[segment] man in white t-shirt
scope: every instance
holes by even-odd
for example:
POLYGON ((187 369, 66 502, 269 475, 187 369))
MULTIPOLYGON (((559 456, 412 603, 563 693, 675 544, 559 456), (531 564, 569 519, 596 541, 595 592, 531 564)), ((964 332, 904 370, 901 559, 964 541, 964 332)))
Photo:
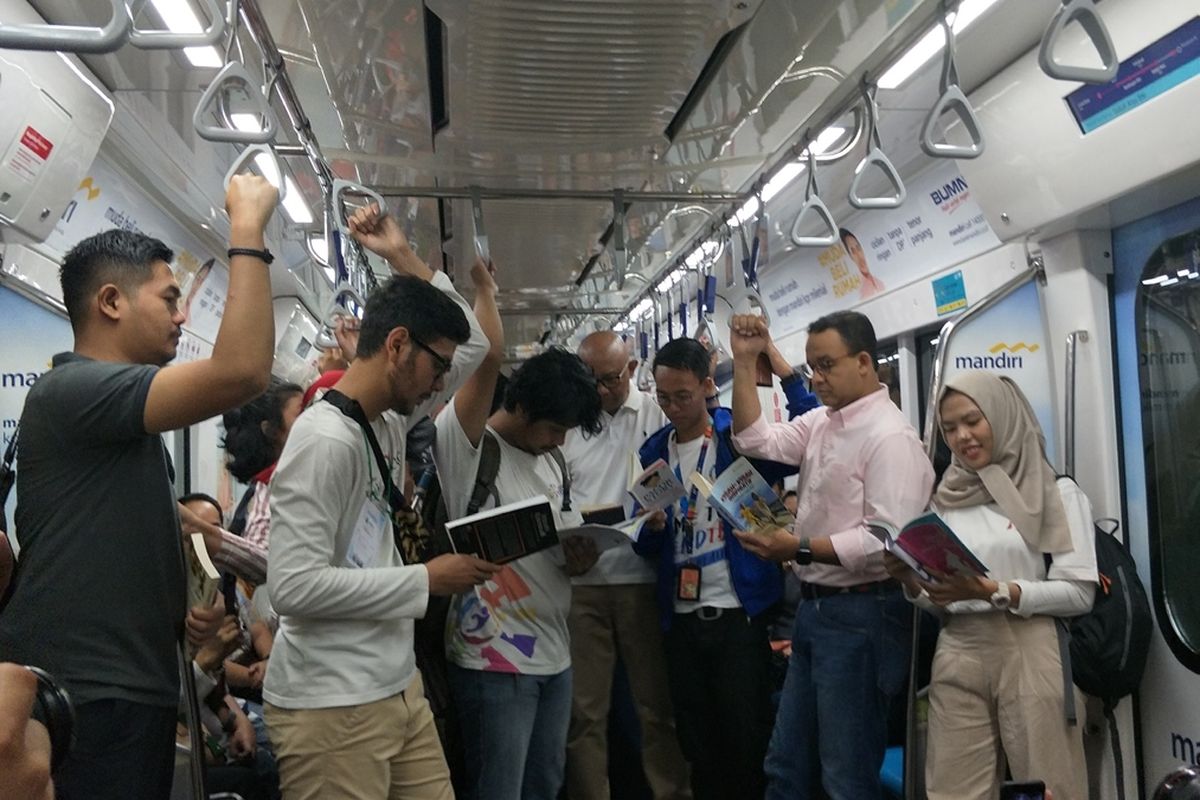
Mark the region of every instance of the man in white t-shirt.
MULTIPOLYGON (((450 682, 460 718, 468 775, 466 797, 481 800, 513 800, 556 797, 562 785, 571 700, 571 659, 567 621, 571 595, 570 576, 590 569, 598 557, 593 543, 568 536, 561 546, 531 554, 510 563, 478 589, 456 596, 447 624, 447 654, 450 682)), ((571 504, 566 479, 553 454, 572 427, 595 433, 599 431, 600 401, 593 376, 578 356, 556 348, 530 359, 511 376, 502 406, 489 417, 496 378, 503 358, 503 336, 492 338, 493 349, 484 363, 438 417, 435 456, 450 520, 464 516, 475 483, 485 434, 495 438, 501 457, 493 495, 484 508, 540 497, 549 499, 559 530, 580 525, 581 517, 571 504)))
POLYGON ((386 259, 397 274, 368 298, 355 360, 331 391, 298 419, 289 436, 271 485, 271 551, 267 583, 272 603, 281 618, 263 690, 269 732, 277 752, 283 793, 287 798, 452 799, 449 773, 414 661, 413 621, 425 614, 430 595, 448 595, 471 588, 496 572, 496 566, 466 555, 445 555, 423 564, 406 564, 399 549, 405 501, 394 488, 404 485, 406 431, 410 419, 421 419, 429 403, 475 368, 485 336, 443 274, 436 275, 414 255, 396 222, 373 207, 355 213, 350 227, 357 240, 386 259))
MULTIPOLYGON (((677 740, 665 665, 662 630, 659 624, 653 565, 628 546, 604 551, 594 569, 572 579, 572 604, 569 618, 574 685, 571 721, 567 750, 567 784, 571 800, 609 800, 608 759, 608 719, 618 650, 641 726, 643 771, 656 800, 691 797, 688 770, 677 740)), ((622 505, 627 515, 634 509, 628 487, 642 470, 636 454, 643 442, 668 422, 652 395, 630 387, 638 362, 631 355, 629 344, 611 331, 600 331, 585 337, 577 353, 595 376, 603 410, 600 433, 590 436, 575 428, 568 434, 563 450, 572 480, 572 498, 579 508, 622 505)))

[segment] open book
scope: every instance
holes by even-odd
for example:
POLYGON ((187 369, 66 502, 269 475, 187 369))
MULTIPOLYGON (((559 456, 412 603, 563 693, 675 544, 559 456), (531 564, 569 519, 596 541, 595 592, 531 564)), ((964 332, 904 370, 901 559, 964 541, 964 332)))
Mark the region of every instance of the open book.
POLYGON ((446 530, 456 553, 473 555, 496 564, 503 564, 560 544, 555 519, 549 501, 544 497, 536 497, 484 511, 446 523, 446 530))
POLYGON ((642 508, 653 510, 666 510, 686 495, 684 488, 668 464, 664 460, 660 459, 653 463, 639 476, 634 481, 629 492, 642 508))
POLYGON ((913 520, 899 530, 889 522, 878 520, 869 520, 867 524, 870 531, 884 543, 885 548, 907 564, 925 580, 933 580, 930 570, 948 574, 959 574, 964 573, 986 576, 987 568, 956 535, 936 512, 931 512, 913 520))
POLYGON ((778 496, 746 458, 742 457, 734 462, 712 482, 698 472, 690 478, 710 505, 725 522, 737 530, 750 531, 771 527, 778 527, 790 530, 795 522, 795 518, 786 508, 778 496))

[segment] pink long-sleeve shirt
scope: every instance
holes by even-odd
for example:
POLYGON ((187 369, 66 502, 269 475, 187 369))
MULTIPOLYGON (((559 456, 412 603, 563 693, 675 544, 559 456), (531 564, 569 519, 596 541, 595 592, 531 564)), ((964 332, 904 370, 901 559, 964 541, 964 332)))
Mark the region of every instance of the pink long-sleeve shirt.
POLYGON ((890 399, 886 388, 882 388, 838 410, 819 407, 790 422, 768 423, 764 415, 732 439, 741 454, 800 466, 795 533, 812 538, 829 537, 841 563, 837 565, 817 564, 793 567, 802 581, 829 586, 849 586, 887 579, 881 560, 882 543, 865 527, 868 519, 884 519, 900 527, 920 514, 929 503, 934 473, 916 431, 890 399))

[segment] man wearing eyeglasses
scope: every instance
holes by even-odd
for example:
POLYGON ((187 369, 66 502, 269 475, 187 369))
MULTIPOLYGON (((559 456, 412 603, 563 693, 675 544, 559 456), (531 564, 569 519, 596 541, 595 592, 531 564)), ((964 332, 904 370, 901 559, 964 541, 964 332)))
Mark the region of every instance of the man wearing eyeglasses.
MULTIPOLYGON (((608 722, 615 664, 619 652, 641 725, 643 770, 656 800, 674 800, 689 797, 688 771, 677 741, 668 689, 661 631, 657 622, 654 569, 649 562, 628 547, 606 550, 591 570, 572 579, 572 601, 568 620, 575 677, 567 752, 567 789, 572 800, 607 800, 610 796, 608 754, 608 722)), ((642 443, 668 421, 651 394, 633 388, 631 379, 638 365, 627 342, 610 330, 592 333, 581 342, 577 353, 595 376, 602 409, 600 432, 591 437, 573 428, 562 449, 573 480, 572 491, 581 507, 619 506, 627 514, 633 510, 628 488, 642 470, 636 454, 642 443)))
MULTIPOLYGON (((488 353, 488 340, 477 319, 443 274, 434 274, 411 249, 396 221, 373 206, 356 211, 349 224, 354 239, 385 258, 396 274, 368 298, 353 362, 331 390, 296 420, 278 464, 271 487, 271 550, 267 581, 272 603, 281 618, 265 681, 266 720, 278 759, 283 793, 289 800, 343 798, 453 798, 450 776, 414 657, 414 620, 424 617, 431 595, 452 595, 482 583, 500 568, 467 555, 442 555, 421 565, 400 551, 407 501, 403 494, 407 429, 439 399, 462 384, 488 353)), ((472 271, 480 313, 495 311, 495 284, 479 264, 472 271)))
POLYGON ((734 358, 733 440, 743 453, 801 466, 795 528, 735 534, 748 550, 769 561, 790 563, 801 581, 801 600, 796 612, 788 671, 765 764, 768 781, 767 797, 808 800, 819 785, 831 800, 872 800, 883 797, 879 774, 886 746, 889 708, 904 686, 909 661, 911 612, 898 585, 888 577, 881 560, 882 545, 866 528, 867 519, 882 518, 900 526, 921 513, 929 499, 934 474, 918 436, 879 381, 876 369, 876 337, 870 321, 859 312, 841 311, 816 320, 808 327, 804 372, 824 406, 786 423, 767 423, 755 387, 755 359, 771 342, 764 320, 756 315, 735 315, 731 342, 734 358))
MULTIPOLYGON (((656 399, 670 423, 646 441, 638 453, 644 467, 662 458, 689 492, 669 510, 660 531, 644 530, 635 545, 636 553, 656 560, 659 616, 664 635, 669 683, 680 746, 692 769, 691 786, 696 800, 761 797, 764 783, 762 765, 770 732, 770 649, 767 629, 769 613, 782 597, 782 579, 777 567, 751 555, 709 507, 690 479, 695 472, 713 480, 740 456, 730 439, 732 419, 728 408, 710 408, 706 399, 716 394, 709 354, 697 340, 677 339, 664 346, 654 358, 656 399)), ((784 382, 790 408, 811 408, 816 402, 796 378, 784 382)), ((769 484, 796 470, 783 464, 756 460, 755 466, 769 484)))

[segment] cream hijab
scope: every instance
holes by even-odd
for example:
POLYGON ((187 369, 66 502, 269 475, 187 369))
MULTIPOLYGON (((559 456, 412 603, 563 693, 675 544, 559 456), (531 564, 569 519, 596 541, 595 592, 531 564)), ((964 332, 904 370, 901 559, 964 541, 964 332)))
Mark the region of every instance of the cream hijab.
POLYGON ((934 497, 935 503, 945 509, 962 508, 995 502, 1031 547, 1042 553, 1061 553, 1073 550, 1069 526, 1053 470, 1044 454, 1045 440, 1028 400, 1012 380, 989 372, 976 371, 959 374, 947 381, 938 399, 939 415, 942 401, 949 391, 957 391, 973 400, 988 420, 993 434, 992 462, 976 472, 954 456, 934 497))

